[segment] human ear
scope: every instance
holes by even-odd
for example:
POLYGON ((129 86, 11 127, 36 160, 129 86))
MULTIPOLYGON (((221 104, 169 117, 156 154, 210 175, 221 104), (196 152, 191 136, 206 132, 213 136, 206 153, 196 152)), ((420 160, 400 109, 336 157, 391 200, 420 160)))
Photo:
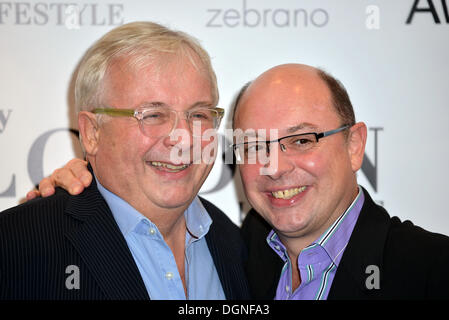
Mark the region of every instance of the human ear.
POLYGON ((354 173, 361 168, 364 156, 367 134, 367 128, 364 122, 358 122, 349 129, 350 131, 348 137, 348 150, 351 162, 351 166, 354 173))
POLYGON ((90 112, 85 111, 81 111, 78 115, 78 123, 80 135, 80 139, 84 149, 87 155, 95 155, 97 151, 98 147, 99 130, 99 126, 96 115, 90 112))

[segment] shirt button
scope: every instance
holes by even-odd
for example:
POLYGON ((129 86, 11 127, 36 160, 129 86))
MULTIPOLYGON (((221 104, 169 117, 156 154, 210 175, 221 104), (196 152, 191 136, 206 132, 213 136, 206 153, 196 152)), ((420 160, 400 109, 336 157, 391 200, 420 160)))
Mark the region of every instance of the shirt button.
POLYGON ((173 277, 173 273, 171 272, 167 272, 165 275, 165 276, 167 280, 171 280, 173 277))
POLYGON ((153 235, 157 232, 156 231, 155 229, 151 227, 149 230, 149 232, 152 236, 153 235))
POLYGON ((289 293, 290 292, 290 288, 287 284, 285 288, 287 293, 289 293))
POLYGON ((280 249, 281 249, 279 245, 276 245, 274 246, 276 250, 280 251, 280 249))

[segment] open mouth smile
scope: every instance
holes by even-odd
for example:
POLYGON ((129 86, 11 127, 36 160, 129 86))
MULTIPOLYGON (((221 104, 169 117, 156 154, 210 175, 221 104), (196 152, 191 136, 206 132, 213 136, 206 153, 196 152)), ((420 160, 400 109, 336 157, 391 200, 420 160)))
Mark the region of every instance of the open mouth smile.
POLYGON ((300 193, 304 192, 305 191, 307 187, 305 186, 301 186, 303 187, 298 187, 282 190, 275 191, 271 192, 271 194, 274 198, 279 199, 285 199, 287 200, 292 198, 300 193))
POLYGON ((190 164, 176 165, 163 162, 153 161, 149 162, 146 163, 150 164, 153 167, 157 168, 157 169, 169 172, 178 172, 184 170, 190 166, 190 164))

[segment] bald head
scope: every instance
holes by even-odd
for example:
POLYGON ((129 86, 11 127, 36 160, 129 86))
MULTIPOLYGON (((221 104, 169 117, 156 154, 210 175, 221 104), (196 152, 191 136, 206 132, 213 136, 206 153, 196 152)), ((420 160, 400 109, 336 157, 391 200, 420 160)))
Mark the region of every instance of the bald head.
POLYGON ((343 85, 337 80, 323 70, 306 65, 300 64, 284 64, 272 68, 263 73, 253 81, 246 84, 241 90, 236 100, 233 113, 233 128, 238 118, 240 106, 246 104, 256 97, 261 98, 268 103, 263 105, 272 105, 274 108, 279 101, 291 100, 290 102, 295 103, 299 106, 307 100, 319 104, 331 104, 341 119, 343 124, 347 124, 351 125, 355 123, 355 118, 353 108, 348 95, 343 85))
POLYGON ((237 104, 234 120, 235 149, 240 156, 239 170, 245 192, 250 204, 273 228, 286 246, 291 244, 290 248, 298 255, 301 250, 319 237, 347 209, 358 193, 356 174, 362 164, 366 139, 366 126, 363 122, 355 124, 351 103, 345 90, 339 82, 321 70, 306 65, 294 64, 285 64, 269 69, 251 82, 241 94, 237 104), (251 161, 260 159, 265 161, 251 161))

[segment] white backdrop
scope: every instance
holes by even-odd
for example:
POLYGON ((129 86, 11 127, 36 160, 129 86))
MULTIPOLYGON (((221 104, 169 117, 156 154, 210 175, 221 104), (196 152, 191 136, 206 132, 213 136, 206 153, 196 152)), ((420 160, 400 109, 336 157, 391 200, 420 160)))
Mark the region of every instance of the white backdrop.
MULTIPOLYGON (((382 203, 390 213, 433 231, 449 234, 449 215, 444 200, 447 195, 449 118, 448 80, 449 68, 449 0, 348 0, 344 1, 328 0, 232 0, 102 1, 22 1, 0 1, 0 211, 18 204, 38 180, 80 153, 77 140, 68 129, 76 129, 70 92, 72 76, 77 64, 87 48, 104 33, 120 24, 138 20, 150 20, 187 32, 199 39, 210 54, 218 77, 220 94, 220 106, 228 110, 240 87, 270 67, 287 62, 297 62, 322 67, 342 81, 348 90, 359 121, 365 121, 370 128, 364 169, 358 174, 360 184, 367 188, 375 200, 382 203)), ((238 224, 249 207, 245 202, 238 176, 219 159, 202 189, 202 195, 222 209, 238 224)), ((223 127, 229 126, 228 116, 223 127)))

